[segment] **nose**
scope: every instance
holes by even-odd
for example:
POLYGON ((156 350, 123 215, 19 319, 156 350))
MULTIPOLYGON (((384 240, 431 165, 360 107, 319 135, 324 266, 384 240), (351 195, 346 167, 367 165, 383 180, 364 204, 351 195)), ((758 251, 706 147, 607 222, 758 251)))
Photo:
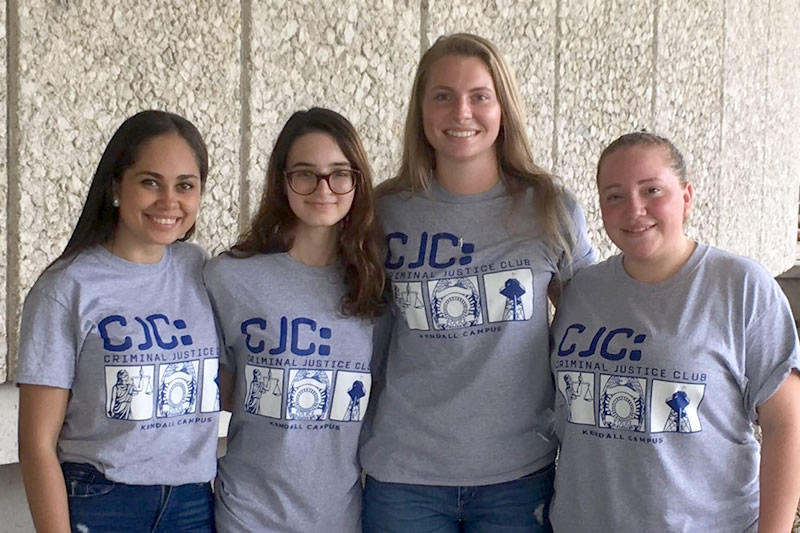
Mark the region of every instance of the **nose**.
POLYGON ((330 188, 328 180, 324 179, 319 179, 317 184, 317 188, 315 189, 314 194, 318 194, 324 196, 332 195, 334 194, 330 188))
POLYGON ((470 101, 468 95, 465 95, 457 99, 457 104, 456 115, 459 121, 464 121, 470 119, 472 116, 470 101))
POLYGON ((164 207, 168 209, 178 206, 178 196, 177 191, 170 187, 165 187, 162 191, 159 200, 164 207))
POLYGON ((639 195, 634 194, 629 197, 627 203, 626 208, 628 212, 631 216, 638 216, 646 213, 646 204, 643 199, 639 197, 639 195))

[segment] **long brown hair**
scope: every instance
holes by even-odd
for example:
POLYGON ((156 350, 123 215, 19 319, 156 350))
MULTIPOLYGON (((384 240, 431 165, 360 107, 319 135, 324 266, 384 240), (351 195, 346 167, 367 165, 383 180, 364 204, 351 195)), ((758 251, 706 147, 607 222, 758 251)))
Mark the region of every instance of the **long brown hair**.
POLYGON ((530 187, 534 190, 534 213, 542 228, 552 254, 557 258, 563 255, 571 255, 576 239, 574 224, 566 205, 564 188, 556 177, 534 163, 525 130, 526 122, 524 108, 513 73, 497 48, 488 40, 472 34, 460 33, 441 37, 422 55, 414 80, 405 124, 402 160, 398 175, 379 186, 378 195, 391 194, 404 191, 415 192, 430 190, 430 181, 435 160, 433 149, 423 131, 422 100, 432 65, 441 58, 449 56, 475 57, 483 61, 492 77, 501 109, 501 127, 495 144, 500 176, 514 199, 530 187))
POLYGON ((351 209, 340 223, 337 251, 338 256, 345 266, 344 280, 346 292, 342 299, 342 313, 349 316, 374 317, 382 307, 382 294, 385 277, 381 260, 382 229, 376 219, 372 175, 363 145, 354 127, 345 117, 331 110, 316 107, 305 111, 297 111, 289 118, 278 136, 269 159, 265 188, 256 213, 248 230, 242 234, 228 254, 235 257, 247 257, 260 253, 286 252, 292 247, 297 218, 289 206, 284 175, 288 154, 295 140, 304 135, 317 132, 329 135, 334 139, 353 168, 359 171, 351 209))

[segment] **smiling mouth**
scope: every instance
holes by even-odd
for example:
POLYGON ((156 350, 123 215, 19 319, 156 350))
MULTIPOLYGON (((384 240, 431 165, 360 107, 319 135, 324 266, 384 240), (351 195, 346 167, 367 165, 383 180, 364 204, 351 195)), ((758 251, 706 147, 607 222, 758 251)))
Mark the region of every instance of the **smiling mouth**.
POLYGON ((178 217, 158 217, 150 215, 146 215, 150 220, 159 225, 167 226, 171 226, 176 224, 178 220, 178 217))
POLYGON ((478 132, 475 130, 445 130, 444 133, 449 136, 463 138, 475 136, 478 132))
POLYGON ((655 223, 650 225, 640 227, 627 229, 622 229, 626 233, 634 234, 639 234, 643 233, 652 228, 655 227, 655 223))

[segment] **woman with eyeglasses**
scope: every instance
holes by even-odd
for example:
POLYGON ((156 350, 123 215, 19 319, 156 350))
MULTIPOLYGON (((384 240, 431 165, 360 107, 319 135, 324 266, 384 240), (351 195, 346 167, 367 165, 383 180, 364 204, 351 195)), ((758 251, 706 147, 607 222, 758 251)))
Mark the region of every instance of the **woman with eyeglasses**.
POLYGON ((251 226, 228 252, 208 262, 204 278, 224 336, 225 353, 221 362, 221 405, 232 412, 226 455, 220 459, 215 495, 217 528, 222 532, 282 531, 360 533, 361 489, 357 449, 361 423, 367 407, 371 385, 372 323, 380 308, 384 276, 379 258, 380 230, 375 218, 371 176, 364 148, 353 126, 343 116, 324 108, 294 112, 279 134, 269 161, 264 194, 251 226))

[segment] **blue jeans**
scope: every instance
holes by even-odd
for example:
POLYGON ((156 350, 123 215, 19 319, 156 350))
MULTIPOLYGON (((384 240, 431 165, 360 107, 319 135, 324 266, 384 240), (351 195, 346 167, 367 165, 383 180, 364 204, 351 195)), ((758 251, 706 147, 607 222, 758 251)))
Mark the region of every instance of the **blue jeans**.
POLYGON ((554 465, 550 465, 538 471, 514 481, 490 485, 464 487, 419 485, 381 482, 367 475, 363 501, 363 533, 548 533, 552 531, 548 516, 550 501, 553 494, 554 465))
POLYGON ((209 482, 174 486, 150 485, 130 485, 111 481, 90 464, 63 463, 62 468, 66 484, 71 528, 74 533, 88 533, 111 531, 119 533, 176 533, 181 532, 214 533, 213 498, 209 482))

